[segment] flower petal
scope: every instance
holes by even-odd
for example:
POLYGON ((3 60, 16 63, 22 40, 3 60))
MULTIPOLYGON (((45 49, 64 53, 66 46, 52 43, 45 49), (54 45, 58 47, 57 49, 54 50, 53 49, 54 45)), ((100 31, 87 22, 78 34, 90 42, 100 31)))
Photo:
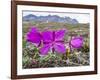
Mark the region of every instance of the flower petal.
POLYGON ((51 31, 46 31, 42 32, 42 37, 44 42, 51 42, 53 39, 53 32, 51 31))
POLYGON ((71 40, 70 44, 71 44, 73 48, 81 48, 83 44, 83 38, 81 37, 75 37, 71 40))
POLYGON ((35 29, 37 28, 33 28, 27 33, 26 38, 26 40, 33 43, 37 46, 40 44, 41 40, 41 34, 35 29))
POLYGON ((30 32, 39 32, 38 28, 34 27, 36 26, 31 26, 33 27, 30 29, 30 32))
POLYGON ((40 54, 43 55, 47 55, 49 50, 50 50, 50 45, 47 44, 45 45, 41 48, 40 49, 40 54))
POLYGON ((62 54, 66 53, 66 49, 64 45, 65 44, 59 43, 55 43, 54 48, 54 49, 57 53, 61 53, 62 54))
POLYGON ((57 30, 59 31, 55 31, 55 40, 57 41, 58 40, 62 40, 63 39, 65 34, 67 31, 68 30, 57 30))

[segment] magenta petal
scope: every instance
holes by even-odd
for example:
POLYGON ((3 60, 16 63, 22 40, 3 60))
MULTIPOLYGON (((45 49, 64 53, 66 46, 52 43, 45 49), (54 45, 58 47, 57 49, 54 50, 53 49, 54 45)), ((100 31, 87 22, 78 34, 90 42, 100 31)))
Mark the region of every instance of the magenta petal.
POLYGON ((60 43, 55 43, 54 48, 54 49, 57 53, 64 54, 66 52, 66 48, 65 48, 64 44, 60 43))
POLYGON ((30 32, 39 32, 38 28, 34 27, 33 26, 30 30, 30 32))
POLYGON ((46 31, 42 32, 42 37, 44 42, 51 42, 53 39, 53 32, 51 31, 46 31))
POLYGON ((81 37, 75 37, 71 40, 71 44, 73 48, 81 48, 83 44, 83 38, 81 37))
POLYGON ((63 39, 65 34, 67 31, 68 30, 57 30, 59 31, 55 31, 55 40, 57 41, 58 40, 62 40, 63 39))
POLYGON ((27 33, 26 38, 26 40, 29 42, 31 42, 35 44, 37 46, 40 44, 41 40, 41 34, 35 29, 37 28, 33 28, 27 33))
POLYGON ((50 45, 46 44, 48 45, 44 45, 41 49, 40 47, 40 54, 43 55, 47 55, 49 50, 50 50, 50 45))

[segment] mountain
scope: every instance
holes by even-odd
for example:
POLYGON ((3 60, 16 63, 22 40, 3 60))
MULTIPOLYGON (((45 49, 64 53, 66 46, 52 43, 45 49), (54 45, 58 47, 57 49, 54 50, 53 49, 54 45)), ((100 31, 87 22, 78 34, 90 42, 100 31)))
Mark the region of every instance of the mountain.
POLYGON ((37 16, 32 14, 28 14, 30 15, 27 15, 23 17, 23 21, 35 21, 48 22, 56 22, 65 23, 74 24, 78 24, 79 22, 75 19, 73 19, 69 17, 61 17, 57 15, 53 15, 41 16, 37 16))

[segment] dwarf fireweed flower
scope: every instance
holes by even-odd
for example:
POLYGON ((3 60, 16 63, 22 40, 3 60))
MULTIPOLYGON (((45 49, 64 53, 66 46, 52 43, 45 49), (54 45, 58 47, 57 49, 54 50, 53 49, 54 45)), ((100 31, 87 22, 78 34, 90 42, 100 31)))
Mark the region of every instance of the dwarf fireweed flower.
POLYGON ((75 37, 71 39, 70 44, 72 47, 73 48, 77 48, 77 49, 82 47, 83 43, 83 37, 77 36, 75 36, 75 37))
POLYGON ((36 27, 32 27, 34 28, 31 28, 29 32, 27 33, 26 38, 27 41, 32 43, 36 46, 39 46, 41 43, 42 38, 41 34, 37 28, 36 27))
POLYGON ((48 30, 50 31, 44 31, 42 34, 43 42, 43 46, 40 50, 40 54, 45 55, 47 55, 50 50, 52 50, 53 54, 54 52, 54 51, 58 53, 64 54, 66 51, 66 49, 64 43, 64 39, 63 41, 64 37, 64 36, 66 32, 66 30, 58 30, 54 31, 48 30))

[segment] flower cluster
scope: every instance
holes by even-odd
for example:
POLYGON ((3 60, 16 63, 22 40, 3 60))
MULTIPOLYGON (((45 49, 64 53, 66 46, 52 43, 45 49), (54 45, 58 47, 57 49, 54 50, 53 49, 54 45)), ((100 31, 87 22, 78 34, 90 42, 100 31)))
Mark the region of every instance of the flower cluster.
MULTIPOLYGON (((28 42, 32 42, 35 46, 40 47, 39 50, 41 55, 47 55, 49 51, 52 51, 53 53, 56 52, 61 54, 65 54, 66 52, 66 48, 64 38, 65 34, 69 33, 68 32, 66 29, 58 30, 46 30, 42 32, 40 31, 35 27, 31 28, 30 30, 26 35, 26 39, 28 42)), ((78 36, 74 36, 74 38, 73 36, 69 42, 68 42, 70 47, 73 48, 81 48, 83 44, 83 37, 78 36)))

